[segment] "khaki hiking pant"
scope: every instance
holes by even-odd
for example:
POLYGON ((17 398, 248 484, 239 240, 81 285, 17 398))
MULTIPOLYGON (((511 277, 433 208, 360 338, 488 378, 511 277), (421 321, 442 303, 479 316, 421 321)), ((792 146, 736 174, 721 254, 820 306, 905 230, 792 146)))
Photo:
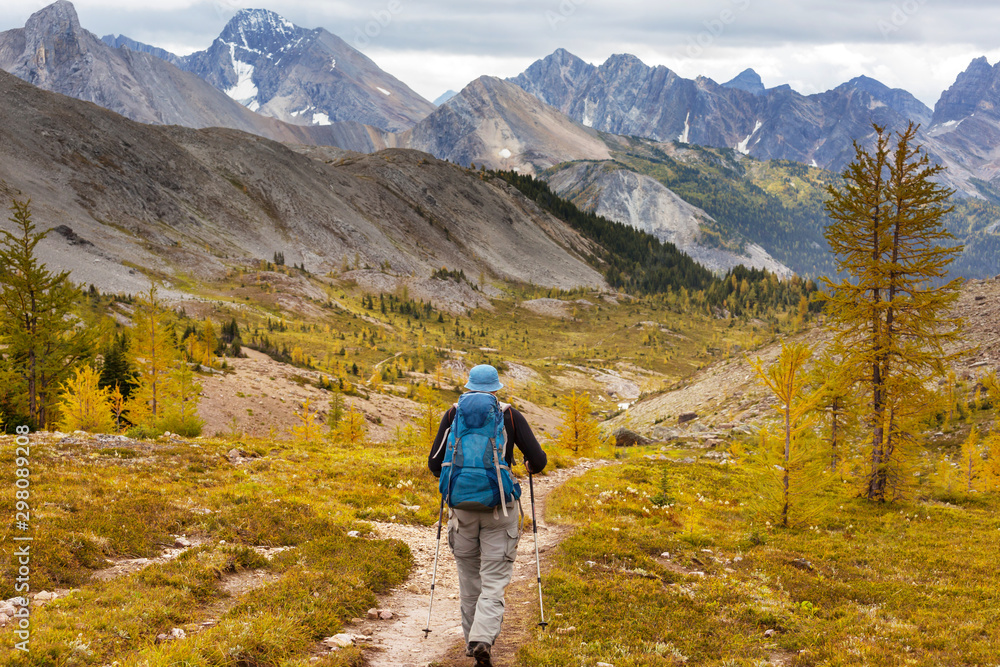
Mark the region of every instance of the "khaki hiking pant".
POLYGON ((519 504, 515 502, 508 506, 508 516, 504 516, 502 510, 483 512, 452 508, 449 513, 448 542, 456 561, 459 581, 462 625, 466 642, 484 642, 493 645, 500 633, 504 610, 504 591, 511 579, 519 538, 519 504))

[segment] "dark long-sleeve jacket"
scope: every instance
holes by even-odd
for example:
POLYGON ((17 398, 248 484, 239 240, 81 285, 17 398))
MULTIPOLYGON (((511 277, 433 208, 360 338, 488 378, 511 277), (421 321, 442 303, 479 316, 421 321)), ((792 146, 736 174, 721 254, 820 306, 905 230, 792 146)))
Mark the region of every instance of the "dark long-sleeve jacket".
MULTIPOLYGON (((530 467, 531 473, 538 473, 544 468, 547 462, 547 458, 527 422, 521 413, 511 407, 505 411, 504 419, 505 425, 506 442, 505 459, 508 466, 512 465, 515 446, 521 451, 530 467)), ((453 405, 443 416, 428 459, 428 467, 436 477, 440 476, 446 448, 445 434, 451 426, 455 416, 456 410, 453 405)))

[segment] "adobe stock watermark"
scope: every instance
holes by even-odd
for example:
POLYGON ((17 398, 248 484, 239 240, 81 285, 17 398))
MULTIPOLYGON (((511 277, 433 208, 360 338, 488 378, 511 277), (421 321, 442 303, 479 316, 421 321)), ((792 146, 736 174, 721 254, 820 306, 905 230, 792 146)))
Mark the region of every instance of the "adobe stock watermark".
POLYGON ((560 0, 556 10, 546 10, 545 17, 551 31, 556 31, 560 25, 568 20, 577 10, 581 6, 585 4, 588 0, 560 0))
POLYGON ((371 11, 371 20, 367 21, 363 27, 356 27, 353 43, 356 48, 360 49, 368 46, 373 39, 377 39, 403 9, 401 0, 389 0, 383 9, 371 11))
POLYGON ((888 16, 878 19, 876 24, 883 38, 888 38, 892 34, 903 28, 919 11, 926 4, 927 0, 903 0, 902 2, 894 3, 888 16))
POLYGON ((15 637, 21 641, 15 643, 15 649, 29 653, 30 634, 30 614, 28 594, 30 590, 31 556, 30 543, 33 539, 28 533, 30 529, 30 477, 31 473, 29 427, 25 425, 16 426, 14 470, 15 506, 14 526, 17 532, 13 538, 15 545, 12 561, 16 568, 14 591, 21 596, 13 598, 14 608, 13 620, 15 637))
POLYGON ((752 0, 729 0, 731 7, 724 8, 714 17, 703 22, 704 29, 695 35, 687 37, 687 45, 685 49, 686 59, 695 59, 704 54, 705 50, 712 46, 726 31, 729 26, 736 22, 738 18, 750 8, 752 0))

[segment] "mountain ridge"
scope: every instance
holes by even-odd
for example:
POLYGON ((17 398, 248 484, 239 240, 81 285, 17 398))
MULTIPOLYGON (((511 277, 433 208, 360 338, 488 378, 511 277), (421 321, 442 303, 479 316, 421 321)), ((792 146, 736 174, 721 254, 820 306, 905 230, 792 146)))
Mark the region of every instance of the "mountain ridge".
POLYGON ((427 278, 442 266, 500 280, 563 288, 606 285, 600 273, 587 262, 589 242, 506 185, 487 183, 457 166, 414 151, 398 149, 367 155, 320 147, 292 150, 283 144, 230 129, 195 129, 137 123, 92 104, 42 90, 0 71, 0 114, 12 120, 0 128, 0 190, 5 197, 31 198, 40 229, 57 220, 89 245, 72 244, 60 235, 50 235, 43 247, 45 260, 72 271, 74 280, 94 284, 104 291, 138 291, 149 283, 135 268, 168 283, 187 275, 210 283, 224 278, 230 268, 254 265, 281 250, 289 262, 318 274, 340 270, 349 259, 378 268, 399 280, 427 278))

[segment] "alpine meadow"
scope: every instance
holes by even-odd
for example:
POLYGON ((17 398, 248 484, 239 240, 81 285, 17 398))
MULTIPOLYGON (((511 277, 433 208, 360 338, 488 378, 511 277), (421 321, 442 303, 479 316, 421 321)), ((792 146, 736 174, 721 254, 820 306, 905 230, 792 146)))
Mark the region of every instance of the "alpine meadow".
MULTIPOLYGON (((362 2, 353 7, 282 0, 266 10, 232 2, 121 8, 106 0, 34 6, 18 0, 0 10, 0 517, 0 664, 27 667, 322 667, 995 666, 1000 664, 1000 176, 1000 68, 967 51, 996 52, 994 31, 957 24, 958 8, 931 3, 834 11, 822 3, 726 2, 723 8, 614 5, 605 1, 491 5, 362 2)), ((983 27, 1000 19, 981 7, 983 27)))

